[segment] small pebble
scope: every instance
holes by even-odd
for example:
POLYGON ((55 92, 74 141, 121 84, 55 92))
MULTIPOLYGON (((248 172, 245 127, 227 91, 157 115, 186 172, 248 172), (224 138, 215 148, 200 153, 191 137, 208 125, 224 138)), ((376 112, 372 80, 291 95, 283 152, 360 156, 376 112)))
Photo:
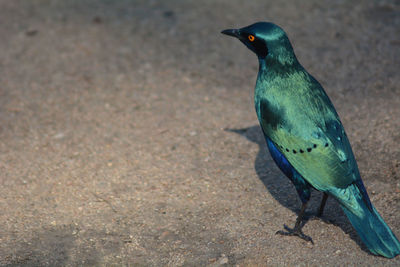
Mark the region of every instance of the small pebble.
POLYGON ((222 254, 220 260, 219 259, 219 264, 222 264, 220 265, 225 264, 226 264, 230 261, 229 260, 224 254, 222 254))

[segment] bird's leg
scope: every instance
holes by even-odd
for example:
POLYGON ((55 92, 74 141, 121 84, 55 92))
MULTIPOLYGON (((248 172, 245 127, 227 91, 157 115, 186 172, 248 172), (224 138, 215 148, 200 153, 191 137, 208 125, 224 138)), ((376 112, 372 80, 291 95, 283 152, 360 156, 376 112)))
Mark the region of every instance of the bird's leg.
POLYGON ((296 221, 295 225, 293 229, 289 228, 288 226, 284 224, 284 227, 286 231, 282 231, 282 230, 276 232, 276 234, 284 235, 289 236, 297 236, 304 240, 312 243, 313 244, 314 244, 312 238, 304 234, 301 229, 302 228, 301 224, 302 222, 303 216, 305 212, 307 204, 307 202, 302 204, 301 210, 296 220, 296 221))
POLYGON ((324 193, 323 192, 323 197, 321 202, 319 210, 317 214, 318 217, 321 217, 323 213, 324 208, 328 197, 328 194, 324 193))

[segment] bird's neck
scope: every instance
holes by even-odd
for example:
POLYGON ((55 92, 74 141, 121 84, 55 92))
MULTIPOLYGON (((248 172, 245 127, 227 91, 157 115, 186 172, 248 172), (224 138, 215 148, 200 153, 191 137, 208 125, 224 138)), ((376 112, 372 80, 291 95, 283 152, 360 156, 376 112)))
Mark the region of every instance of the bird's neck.
POLYGON ((266 62, 266 58, 259 58, 261 57, 258 58, 259 62, 259 71, 258 75, 259 75, 266 72, 267 70, 266 62))
POLYGON ((287 74, 297 71, 302 70, 302 67, 294 55, 289 58, 283 59, 278 58, 270 55, 266 56, 268 57, 262 58, 258 57, 259 63, 259 72, 258 74, 259 78, 265 79, 268 77, 274 77, 274 78, 283 76, 287 76, 287 74))
POLYGON ((304 69, 296 59, 290 62, 283 63, 278 60, 272 58, 272 59, 267 56, 266 58, 259 58, 259 70, 255 90, 255 97, 256 103, 260 97, 267 97, 271 94, 270 90, 274 88, 278 85, 282 88, 286 88, 285 84, 289 78, 294 76, 292 74, 304 72, 304 69))

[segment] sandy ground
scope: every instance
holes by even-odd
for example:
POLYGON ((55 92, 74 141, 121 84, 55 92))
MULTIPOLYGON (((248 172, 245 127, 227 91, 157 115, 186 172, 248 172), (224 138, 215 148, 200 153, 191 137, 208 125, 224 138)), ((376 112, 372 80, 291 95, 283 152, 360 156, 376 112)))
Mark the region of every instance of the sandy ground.
POLYGON ((314 246, 297 238, 274 235, 285 224, 293 225, 301 204, 293 187, 272 162, 259 129, 252 101, 254 85, 258 67, 256 57, 239 42, 220 34, 221 29, 244 26, 261 20, 274 21, 287 31, 300 62, 322 83, 340 114, 359 164, 360 170, 373 202, 393 231, 400 236, 400 56, 400 7, 396 1, 304 1, 301 6, 298 1, 171 1, 94 1, 0 0, 0 266, 172 266, 325 265, 400 266, 400 257, 390 260, 368 254, 336 203, 330 199, 322 220, 312 219, 322 195, 314 191, 304 232, 315 240, 314 246))

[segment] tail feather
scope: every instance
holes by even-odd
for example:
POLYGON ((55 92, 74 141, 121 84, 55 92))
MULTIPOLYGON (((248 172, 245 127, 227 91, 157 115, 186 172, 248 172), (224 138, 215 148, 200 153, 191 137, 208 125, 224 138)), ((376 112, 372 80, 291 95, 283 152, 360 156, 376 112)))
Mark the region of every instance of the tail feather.
POLYGON ((339 202, 342 208, 363 242, 371 252, 376 255, 380 255, 388 258, 392 258, 400 254, 400 243, 389 227, 384 221, 372 204, 370 206, 366 204, 371 202, 363 200, 367 195, 361 193, 359 189, 356 185, 353 184, 345 189, 338 189, 333 192, 330 192, 339 202))

